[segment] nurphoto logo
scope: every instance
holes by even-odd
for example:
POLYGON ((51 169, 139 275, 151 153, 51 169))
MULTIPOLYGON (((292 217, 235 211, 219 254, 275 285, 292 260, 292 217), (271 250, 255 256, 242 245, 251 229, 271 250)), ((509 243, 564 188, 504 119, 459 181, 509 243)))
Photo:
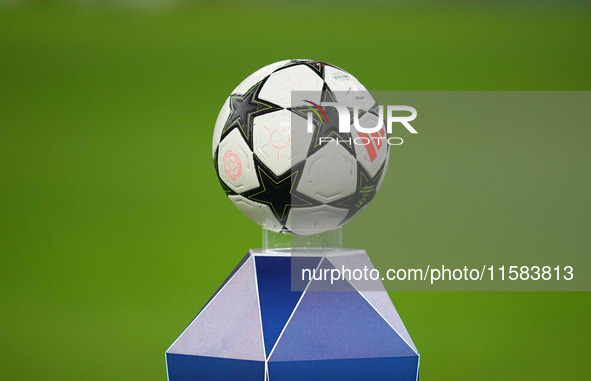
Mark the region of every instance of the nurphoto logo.
POLYGON ((343 143, 359 145, 371 145, 375 144, 378 148, 385 143, 389 145, 401 145, 404 140, 400 137, 388 137, 386 133, 391 134, 395 123, 400 123, 410 134, 416 134, 419 132, 409 123, 417 118, 417 111, 414 107, 405 105, 386 105, 386 118, 384 118, 384 106, 380 105, 371 110, 377 113, 373 126, 368 123, 360 123, 360 113, 358 107, 350 108, 340 103, 334 102, 320 102, 320 104, 307 100, 304 101, 311 105, 306 107, 312 111, 307 113, 307 133, 314 133, 314 114, 322 124, 333 125, 338 125, 338 132, 341 134, 350 134, 352 125, 357 132, 356 136, 350 136, 347 138, 343 138, 336 136, 319 136, 318 144, 325 144, 333 142, 337 144, 343 143), (333 111, 330 115, 332 119, 336 116, 338 120, 331 120, 330 122, 325 109, 330 107, 333 111), (401 112, 409 114, 406 115, 399 115, 401 112))

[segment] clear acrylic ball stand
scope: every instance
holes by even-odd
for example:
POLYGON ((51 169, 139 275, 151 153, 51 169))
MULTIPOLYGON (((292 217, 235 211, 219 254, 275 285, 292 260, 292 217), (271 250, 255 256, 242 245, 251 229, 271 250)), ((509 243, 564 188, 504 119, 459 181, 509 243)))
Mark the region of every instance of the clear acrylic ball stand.
POLYGON ((262 229, 262 234, 263 250, 272 252, 277 251, 331 251, 338 250, 343 248, 342 241, 342 227, 322 233, 311 235, 292 235, 281 233, 277 233, 266 229, 262 229))

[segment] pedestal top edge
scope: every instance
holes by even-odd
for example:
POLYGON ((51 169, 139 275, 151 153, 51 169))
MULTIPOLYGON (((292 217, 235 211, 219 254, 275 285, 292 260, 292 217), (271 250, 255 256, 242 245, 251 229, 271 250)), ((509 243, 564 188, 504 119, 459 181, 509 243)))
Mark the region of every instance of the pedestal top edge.
POLYGON ((265 257, 333 257, 366 254, 365 250, 359 249, 336 249, 314 248, 286 248, 284 249, 250 249, 248 253, 254 256, 265 257))

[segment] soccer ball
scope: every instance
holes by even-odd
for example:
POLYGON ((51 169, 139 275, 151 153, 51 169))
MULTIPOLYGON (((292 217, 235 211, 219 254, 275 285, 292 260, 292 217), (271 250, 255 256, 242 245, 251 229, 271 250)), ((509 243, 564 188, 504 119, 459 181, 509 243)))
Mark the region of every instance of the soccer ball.
POLYGON ((342 104, 352 111, 357 107, 358 125, 376 126, 378 120, 378 105, 360 82, 350 74, 335 66, 317 61, 297 59, 278 62, 264 67, 246 78, 232 93, 224 103, 215 124, 212 155, 219 180, 228 197, 241 212, 265 228, 277 232, 301 235, 317 234, 340 227, 368 205, 374 197, 384 178, 389 158, 389 145, 384 143, 387 136, 384 128, 372 134, 357 131, 353 125, 354 117, 350 118, 351 127, 349 132, 341 132, 338 124, 339 116, 335 107, 321 107, 317 105, 329 102, 342 104), (314 100, 295 100, 294 94, 304 91, 314 100))

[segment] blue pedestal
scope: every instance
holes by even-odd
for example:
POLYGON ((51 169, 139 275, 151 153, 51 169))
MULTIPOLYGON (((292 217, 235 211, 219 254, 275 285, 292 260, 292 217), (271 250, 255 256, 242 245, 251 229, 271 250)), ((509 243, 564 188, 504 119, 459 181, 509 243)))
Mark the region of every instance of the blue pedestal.
POLYGON ((419 358, 418 352, 381 283, 378 289, 352 281, 340 280, 332 283, 316 280, 295 282, 302 268, 325 270, 348 268, 372 267, 365 251, 344 250, 325 255, 303 255, 291 256, 287 253, 273 253, 251 250, 166 353, 169 381, 251 381, 301 381, 334 381, 381 380, 414 381, 418 380, 419 358))

